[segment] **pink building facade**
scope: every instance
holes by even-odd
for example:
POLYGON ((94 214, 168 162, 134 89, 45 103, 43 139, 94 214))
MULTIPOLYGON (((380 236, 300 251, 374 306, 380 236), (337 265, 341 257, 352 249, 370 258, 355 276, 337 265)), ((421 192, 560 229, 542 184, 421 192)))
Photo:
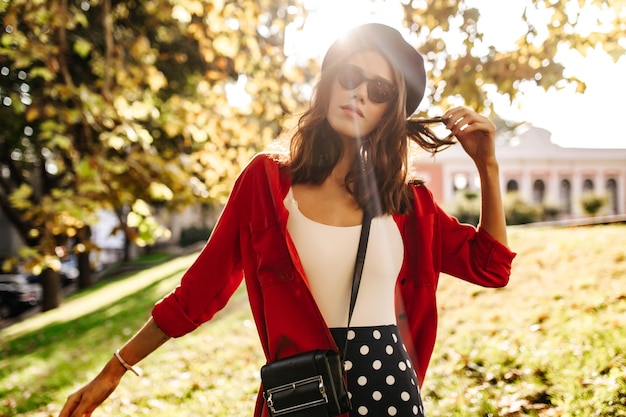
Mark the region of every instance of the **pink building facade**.
MULTIPOLYGON (((560 208, 559 219, 585 217, 580 201, 585 191, 607 196, 608 203, 599 214, 604 215, 626 214, 626 149, 603 149, 569 148, 560 147, 551 141, 551 133, 543 128, 529 127, 522 133, 496 148, 500 164, 501 184, 502 192, 517 191, 525 202, 547 205, 560 208)), ((458 144, 432 157, 425 155, 416 161, 415 168, 417 175, 425 180, 438 201, 445 205, 453 201, 458 191, 472 190, 479 191, 478 175, 472 161, 463 151, 458 144)))

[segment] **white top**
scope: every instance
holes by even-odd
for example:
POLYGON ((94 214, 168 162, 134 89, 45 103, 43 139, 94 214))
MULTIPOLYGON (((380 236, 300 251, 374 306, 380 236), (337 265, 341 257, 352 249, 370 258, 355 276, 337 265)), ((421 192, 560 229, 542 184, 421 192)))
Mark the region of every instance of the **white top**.
MULTIPOLYGON (((332 226, 312 221, 301 213, 290 189, 284 201, 289 213, 287 228, 296 248, 301 261, 313 295, 328 327, 346 327, 355 261, 361 229, 361 225, 345 227, 332 226)), ((351 326, 370 326, 396 324, 394 301, 395 284, 401 268, 404 254, 402 237, 392 216, 386 215, 372 219, 366 256, 360 286, 352 319, 351 326)))

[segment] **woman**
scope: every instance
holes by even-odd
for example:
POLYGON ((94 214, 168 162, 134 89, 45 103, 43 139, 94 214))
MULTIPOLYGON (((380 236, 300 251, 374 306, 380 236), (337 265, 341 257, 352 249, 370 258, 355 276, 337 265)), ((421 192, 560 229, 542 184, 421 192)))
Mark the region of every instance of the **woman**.
MULTIPOLYGON (((331 46, 323 61, 321 77, 310 109, 302 116, 292 140, 289 157, 261 154, 254 158, 238 178, 228 202, 205 248, 183 277, 180 285, 154 307, 150 320, 111 359, 95 379, 68 398, 60 417, 88 415, 114 391, 124 373, 170 338, 183 336, 208 320, 223 307, 245 277, 250 305, 268 363, 315 349, 338 350, 345 339, 353 268, 364 211, 374 213, 362 278, 350 326, 346 356, 347 384, 353 406, 349 416, 424 415, 419 389, 423 381, 435 340, 437 317, 435 292, 440 271, 483 286, 499 287, 507 284, 514 255, 507 247, 507 235, 499 185, 499 172, 494 150, 495 126, 486 118, 466 108, 450 109, 441 119, 475 163, 481 179, 482 210, 479 228, 460 224, 441 210, 423 184, 407 179, 409 139, 433 153, 451 144, 453 139, 438 140, 423 123, 407 120, 423 98, 426 82, 422 57, 394 29, 376 23, 358 26, 331 46)), ((259 394, 254 416, 269 415, 263 396, 259 394)))

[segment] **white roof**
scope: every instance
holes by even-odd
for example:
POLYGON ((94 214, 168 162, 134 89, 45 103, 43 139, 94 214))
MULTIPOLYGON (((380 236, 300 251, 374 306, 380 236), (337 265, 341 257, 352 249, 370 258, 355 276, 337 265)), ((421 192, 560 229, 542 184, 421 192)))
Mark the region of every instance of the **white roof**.
MULTIPOLYGON (((549 131, 542 128, 526 125, 521 133, 515 135, 506 141, 498 142, 496 151, 498 160, 504 162, 508 160, 531 160, 535 162, 546 161, 601 161, 623 161, 626 167, 626 149, 586 148, 565 148, 553 143, 549 131)), ((469 159, 459 144, 457 144, 437 154, 435 158, 435 162, 451 162, 460 159, 464 160, 469 159)))

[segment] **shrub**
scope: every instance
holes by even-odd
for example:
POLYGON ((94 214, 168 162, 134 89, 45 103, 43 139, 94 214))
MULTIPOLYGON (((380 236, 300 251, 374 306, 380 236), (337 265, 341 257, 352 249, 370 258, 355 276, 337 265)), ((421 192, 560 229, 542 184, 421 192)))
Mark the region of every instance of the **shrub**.
MULTIPOLYGON (((561 210, 557 207, 549 204, 538 205, 525 202, 518 192, 508 192, 504 199, 505 214, 508 225, 515 225, 531 223, 556 218, 561 210)), ((477 225, 480 217, 480 201, 479 194, 473 191, 457 192, 454 203, 448 208, 449 212, 453 215, 461 222, 477 225)))
POLYGON ((552 220, 556 219, 561 211, 561 209, 558 205, 548 203, 544 203, 542 206, 542 219, 545 220, 552 220))
POLYGON ((470 191, 463 191, 461 192, 457 192, 454 203, 449 209, 450 213, 456 217, 461 223, 466 223, 474 225, 478 225, 480 214, 480 201, 479 196, 476 192, 470 191))
POLYGON ((536 222, 541 220, 543 213, 542 208, 524 201, 518 192, 511 192, 506 194, 504 201, 506 219, 508 225, 516 225, 536 222))
POLYGON ((599 213, 602 208, 608 204, 608 199, 605 195, 597 194, 593 192, 584 192, 581 198, 581 205, 583 210, 586 214, 591 216, 595 216, 599 213))
POLYGON ((185 247, 201 241, 206 241, 210 235, 213 230, 207 227, 197 227, 193 226, 181 230, 180 241, 179 243, 181 247, 185 247))

